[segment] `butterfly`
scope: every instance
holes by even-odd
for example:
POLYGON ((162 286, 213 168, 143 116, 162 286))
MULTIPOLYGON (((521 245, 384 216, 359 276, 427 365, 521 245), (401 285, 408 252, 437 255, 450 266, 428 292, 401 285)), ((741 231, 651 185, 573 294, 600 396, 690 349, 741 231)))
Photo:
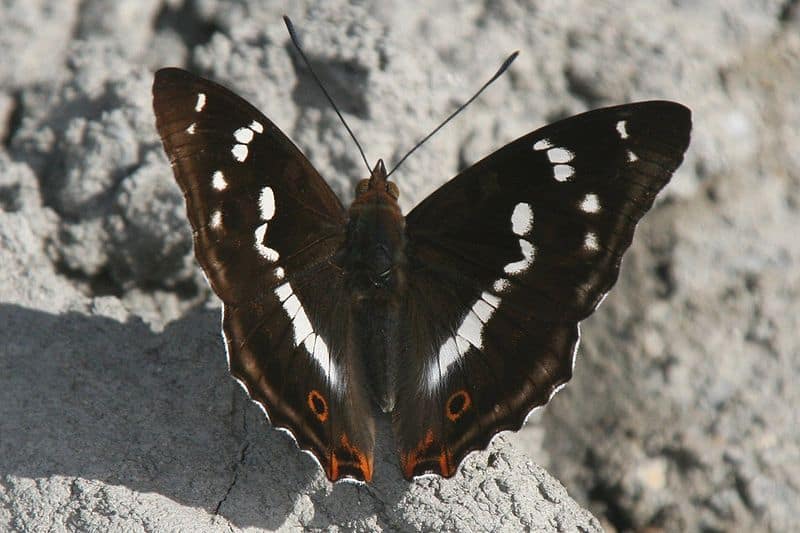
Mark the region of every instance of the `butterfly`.
POLYGON ((315 456, 329 480, 372 481, 377 409, 390 413, 403 475, 407 480, 428 473, 451 478, 469 452, 484 449, 497 432, 520 429, 531 410, 544 404, 571 378, 579 339, 579 323, 594 311, 617 279, 622 256, 631 244, 635 227, 680 164, 690 141, 691 115, 686 107, 670 101, 648 101, 594 110, 555 122, 513 141, 455 176, 404 216, 398 204, 398 188, 379 159, 368 178, 358 182, 354 200, 347 210, 311 163, 279 128, 248 102, 222 86, 180 69, 167 67, 156 73, 152 92, 157 128, 185 199, 197 259, 223 306, 222 327, 230 372, 276 427, 289 430, 300 448, 315 456))

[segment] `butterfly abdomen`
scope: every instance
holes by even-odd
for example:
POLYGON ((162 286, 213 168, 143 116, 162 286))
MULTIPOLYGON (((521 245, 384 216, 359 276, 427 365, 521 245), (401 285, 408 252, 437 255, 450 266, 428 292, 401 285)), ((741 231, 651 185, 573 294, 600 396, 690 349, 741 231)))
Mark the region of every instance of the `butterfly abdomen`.
POLYGON ((349 290, 350 303, 354 314, 355 334, 367 375, 366 382, 374 399, 385 413, 393 409, 396 394, 395 390, 398 302, 404 288, 404 236, 391 221, 383 207, 366 206, 358 219, 352 221, 344 251, 346 285, 349 290))
POLYGON ((376 403, 386 412, 392 411, 395 401, 395 389, 398 306, 405 284, 405 221, 397 202, 398 192, 396 185, 387 181, 384 163, 379 160, 369 178, 358 183, 355 199, 349 211, 345 241, 336 260, 344 275, 345 283, 357 326, 354 332, 367 374, 367 384, 376 403))

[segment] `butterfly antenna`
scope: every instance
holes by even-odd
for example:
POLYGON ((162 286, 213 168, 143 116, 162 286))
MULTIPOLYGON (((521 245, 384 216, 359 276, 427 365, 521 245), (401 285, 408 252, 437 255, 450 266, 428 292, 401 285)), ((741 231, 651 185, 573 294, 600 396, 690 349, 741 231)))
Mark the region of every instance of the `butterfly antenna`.
POLYGON ((490 85, 504 73, 519 54, 519 51, 515 51, 506 59, 497 71, 474 95, 461 105, 452 113, 438 126, 426 136, 414 145, 394 166, 387 174, 387 178, 415 151, 469 105, 490 85))
POLYGON ((319 78, 314 71, 308 59, 300 46, 299 40, 292 23, 288 16, 283 15, 283 18, 293 44, 299 53, 309 71, 333 108, 356 145, 367 168, 369 174, 372 170, 364 152, 360 144, 355 135, 345 120, 334 101, 319 78))

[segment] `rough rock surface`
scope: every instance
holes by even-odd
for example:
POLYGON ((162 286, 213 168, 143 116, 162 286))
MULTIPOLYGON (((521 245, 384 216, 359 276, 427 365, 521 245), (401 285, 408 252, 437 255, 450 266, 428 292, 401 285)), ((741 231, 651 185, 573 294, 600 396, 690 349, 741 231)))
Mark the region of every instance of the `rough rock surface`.
POLYGON ((587 321, 575 379, 546 411, 539 429, 545 456, 537 454, 578 499, 620 530, 650 527, 674 531, 795 531, 800 498, 800 388, 796 386, 800 370, 800 268, 800 242, 795 231, 800 223, 800 100, 795 96, 800 83, 800 21, 796 7, 787 3, 782 13, 740 21, 749 42, 736 51, 709 44, 705 53, 707 74, 688 81, 682 101, 695 110, 696 135, 686 172, 694 172, 700 181, 695 193, 660 206, 638 231, 638 241, 624 265, 621 281, 592 320, 587 321))
POLYGON ((695 129, 685 164, 639 231, 616 289, 585 327, 575 379, 525 430, 470 458, 457 479, 404 483, 386 446, 378 457, 374 486, 328 485, 313 461, 267 424, 226 373, 215 304, 192 258, 188 223, 153 125, 150 90, 154 68, 176 64, 221 81, 252 101, 296 141, 346 202, 365 171, 348 137, 290 48, 277 3, 211 0, 19 1, 0 5, 0 380, 0 530, 349 529, 366 530, 600 530, 600 523, 575 503, 560 484, 519 452, 524 449, 550 469, 610 529, 787 531, 794 527, 800 491, 799 343, 800 243, 793 231, 800 221, 800 15, 794 0, 606 2, 447 1, 390 8, 385 3, 299 2, 290 9, 308 54, 372 158, 396 159, 494 70, 510 50, 522 50, 511 71, 464 114, 410 159, 397 174, 406 210, 464 166, 538 125, 591 107, 649 98, 672 98, 693 108, 695 129))

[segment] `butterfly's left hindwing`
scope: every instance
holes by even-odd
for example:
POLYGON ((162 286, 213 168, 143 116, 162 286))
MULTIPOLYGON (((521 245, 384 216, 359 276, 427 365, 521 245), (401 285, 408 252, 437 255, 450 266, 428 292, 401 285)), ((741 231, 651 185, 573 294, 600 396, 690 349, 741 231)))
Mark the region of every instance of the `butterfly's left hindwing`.
POLYGON ((407 290, 402 307, 401 331, 403 363, 400 367, 394 423, 404 475, 408 478, 428 472, 450 477, 468 452, 484 448, 498 431, 519 429, 531 409, 546 403, 555 391, 570 379, 579 336, 578 322, 590 315, 617 279, 622 256, 631 243, 635 227, 683 159, 691 130, 690 111, 677 103, 655 101, 602 109, 565 119, 518 139, 461 173, 422 202, 407 216, 407 290))
POLYGON ((302 449, 310 451, 320 462, 330 480, 348 477, 364 481, 371 479, 374 436, 372 413, 363 382, 363 369, 350 339, 353 326, 341 273, 331 260, 344 241, 346 213, 334 193, 304 156, 278 128, 251 105, 223 87, 179 69, 162 69, 156 73, 153 90, 157 127, 183 193, 194 236, 195 252, 213 290, 224 302, 223 326, 231 373, 244 385, 252 399, 261 405, 275 426, 289 429, 302 449))

